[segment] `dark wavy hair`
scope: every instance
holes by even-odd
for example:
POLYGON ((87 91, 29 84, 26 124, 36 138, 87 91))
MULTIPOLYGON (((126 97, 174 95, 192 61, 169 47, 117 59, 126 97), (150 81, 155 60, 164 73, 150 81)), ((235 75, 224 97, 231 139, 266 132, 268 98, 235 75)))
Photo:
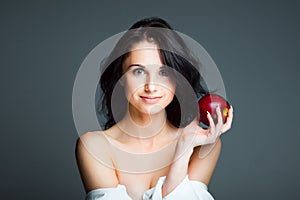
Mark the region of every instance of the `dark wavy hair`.
POLYGON ((112 99, 113 92, 120 78, 122 77, 123 73, 122 67, 125 60, 129 55, 132 47, 135 44, 142 41, 147 41, 154 42, 158 47, 161 60, 163 65, 165 65, 173 69, 188 81, 182 81, 178 75, 174 74, 174 78, 176 83, 176 88, 174 97, 171 103, 166 108, 167 117, 168 121, 176 127, 183 127, 190 123, 198 114, 197 102, 197 98, 208 93, 201 83, 202 78, 199 72, 200 63, 193 58, 182 38, 172 28, 165 20, 155 17, 143 19, 132 25, 129 29, 120 39, 108 57, 102 61, 100 69, 102 74, 99 81, 99 85, 103 93, 102 97, 97 104, 98 108, 97 111, 104 115, 107 121, 102 125, 106 129, 111 127, 124 117, 127 107, 128 102, 125 95, 125 91, 119 90, 118 98, 112 99), (118 106, 118 113, 113 115, 112 106, 112 100, 114 100, 114 106, 118 106), (185 88, 192 88, 194 94, 188 94, 185 88))

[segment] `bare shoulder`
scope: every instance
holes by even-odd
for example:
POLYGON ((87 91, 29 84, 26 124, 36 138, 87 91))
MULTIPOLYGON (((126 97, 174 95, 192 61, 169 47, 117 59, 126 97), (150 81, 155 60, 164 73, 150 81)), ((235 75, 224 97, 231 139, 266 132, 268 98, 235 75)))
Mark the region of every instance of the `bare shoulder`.
POLYGON ((112 162, 110 148, 110 144, 107 140, 103 132, 99 131, 92 132, 88 132, 84 134, 77 139, 75 152, 77 164, 86 192, 95 189, 99 188, 116 187, 118 184, 118 180, 116 176, 115 170, 112 162))
POLYGON ((99 142, 106 142, 106 140, 105 133, 102 131, 94 131, 90 132, 87 132, 82 135, 77 139, 77 144, 75 145, 83 145, 90 148, 94 145, 99 142))
POLYGON ((207 145, 195 148, 190 160, 188 171, 188 173, 190 180, 195 180, 200 181, 208 185, 213 175, 215 169, 218 162, 222 146, 221 141, 219 138, 215 144, 207 145), (204 155, 206 155, 202 158, 199 158, 199 151, 204 155))

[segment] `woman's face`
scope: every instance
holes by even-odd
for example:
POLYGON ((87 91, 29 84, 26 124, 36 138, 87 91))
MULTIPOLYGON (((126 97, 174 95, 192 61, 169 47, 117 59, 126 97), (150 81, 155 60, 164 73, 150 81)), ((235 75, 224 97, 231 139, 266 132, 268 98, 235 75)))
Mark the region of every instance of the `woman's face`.
POLYGON ((123 64, 123 76, 120 83, 124 86, 126 96, 129 102, 129 108, 143 113, 150 114, 154 114, 165 109, 170 103, 173 99, 175 91, 176 86, 174 81, 170 72, 170 68, 162 64, 159 53, 157 47, 154 43, 150 43, 146 41, 143 41, 133 46, 132 50, 129 55, 125 60, 123 64))

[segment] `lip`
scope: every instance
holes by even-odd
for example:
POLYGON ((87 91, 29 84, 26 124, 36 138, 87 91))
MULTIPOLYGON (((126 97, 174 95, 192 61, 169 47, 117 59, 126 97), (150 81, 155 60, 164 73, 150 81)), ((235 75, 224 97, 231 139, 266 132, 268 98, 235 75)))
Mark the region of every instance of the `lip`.
POLYGON ((158 102, 162 97, 163 96, 140 96, 145 103, 154 104, 158 102))

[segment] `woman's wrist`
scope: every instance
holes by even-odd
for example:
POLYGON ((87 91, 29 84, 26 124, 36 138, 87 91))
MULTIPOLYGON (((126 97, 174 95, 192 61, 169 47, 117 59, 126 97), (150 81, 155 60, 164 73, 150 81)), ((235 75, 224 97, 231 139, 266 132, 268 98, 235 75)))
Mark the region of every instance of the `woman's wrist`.
POLYGON ((169 172, 164 183, 162 187, 162 196, 164 197, 175 189, 187 175, 188 171, 188 167, 190 158, 193 152, 193 148, 182 148, 177 146, 175 155, 173 163, 171 164, 169 172))
POLYGON ((182 156, 187 157, 191 156, 193 152, 194 148, 194 145, 193 147, 192 142, 183 140, 184 139, 179 139, 176 146, 175 155, 175 160, 177 160, 177 158, 181 158, 182 156))

